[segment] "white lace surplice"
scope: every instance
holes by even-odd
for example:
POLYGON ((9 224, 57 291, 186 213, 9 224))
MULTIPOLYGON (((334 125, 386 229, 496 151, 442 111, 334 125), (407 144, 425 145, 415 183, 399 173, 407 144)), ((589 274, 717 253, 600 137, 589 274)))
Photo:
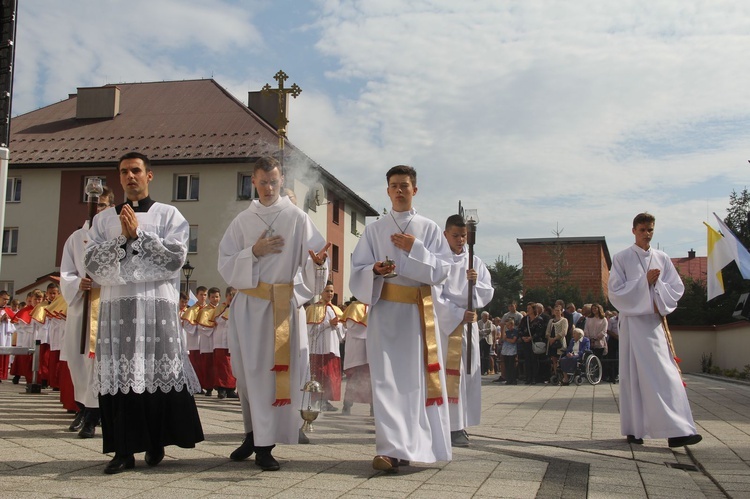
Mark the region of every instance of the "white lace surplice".
POLYGON ((176 208, 155 202, 147 212, 136 212, 139 225, 137 240, 127 241, 121 234, 121 225, 114 207, 95 216, 85 255, 86 270, 102 287, 99 320, 99 334, 96 347, 96 379, 94 389, 101 394, 154 392, 158 389, 167 392, 173 389, 180 391, 186 386, 193 393, 200 391, 198 380, 181 346, 180 320, 178 316, 179 286, 180 271, 186 257, 189 225, 176 208))

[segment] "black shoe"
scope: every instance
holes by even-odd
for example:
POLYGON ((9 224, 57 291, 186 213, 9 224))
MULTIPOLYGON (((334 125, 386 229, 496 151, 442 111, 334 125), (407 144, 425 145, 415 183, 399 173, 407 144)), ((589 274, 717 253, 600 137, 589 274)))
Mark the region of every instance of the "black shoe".
POLYGON ((693 434, 693 435, 678 437, 668 438, 668 444, 670 448, 679 447, 697 444, 702 440, 702 436, 699 434, 693 434))
POLYGON ((218 399, 222 399, 226 398, 226 390, 221 388, 220 387, 217 391, 217 397, 218 399))
POLYGON ((205 391, 205 396, 210 397, 211 397, 213 393, 213 389, 209 389, 205 391))
POLYGON ((92 422, 87 421, 83 425, 78 434, 79 438, 93 438, 95 435, 95 431, 96 425, 92 422))
POLYGON ((344 415, 351 415, 351 404, 347 406, 346 402, 343 406, 341 414, 344 415))
POLYGON ((255 451, 253 437, 253 433, 251 432, 246 434, 246 436, 241 445, 234 451, 230 454, 230 459, 234 461, 241 461, 246 459, 250 457, 253 453, 255 451))
POLYGON ((20 376, 14 376, 12 380, 12 384, 16 385, 19 384, 20 378, 20 376))
POLYGON ((160 447, 150 451, 146 451, 144 459, 147 465, 151 466, 155 466, 159 464, 163 460, 164 456, 164 447, 160 447))
POLYGON ((454 447, 468 447, 469 443, 468 434, 463 430, 456 431, 451 431, 451 445, 454 447))
POLYGON ((130 469, 134 469, 135 463, 134 457, 132 454, 128 455, 120 455, 116 454, 115 456, 105 468, 104 471, 105 474, 117 474, 130 469))
POLYGON ((506 380, 502 377, 498 377, 498 378, 492 381, 492 382, 496 383, 500 383, 505 381, 506 380))
POLYGON ((644 443, 642 438, 637 438, 633 435, 627 435, 627 443, 632 444, 636 444, 641 445, 644 443))
POLYGON ((328 412, 333 412, 338 411, 338 408, 332 405, 329 401, 325 401, 321 406, 321 411, 328 412))
POLYGON ((73 432, 80 431, 84 424, 84 411, 82 410, 77 412, 75 418, 68 428, 68 431, 73 432))
POLYGON ((274 446, 267 446, 269 447, 258 448, 256 454, 255 460, 255 464, 260 467, 264 471, 275 471, 280 469, 280 466, 277 460, 271 455, 271 451, 274 446))
POLYGON ((228 389, 226 393, 226 397, 232 399, 238 399, 239 397, 239 396, 234 389, 228 389))

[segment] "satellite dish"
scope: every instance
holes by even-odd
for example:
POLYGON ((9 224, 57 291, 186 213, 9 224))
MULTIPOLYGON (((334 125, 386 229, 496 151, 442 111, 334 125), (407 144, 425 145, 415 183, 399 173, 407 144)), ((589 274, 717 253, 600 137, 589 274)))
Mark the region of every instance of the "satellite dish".
POLYGON ((314 207, 320 206, 326 203, 326 195, 325 190, 323 186, 320 182, 316 182, 316 183, 312 185, 309 192, 310 200, 311 205, 316 206, 314 207))

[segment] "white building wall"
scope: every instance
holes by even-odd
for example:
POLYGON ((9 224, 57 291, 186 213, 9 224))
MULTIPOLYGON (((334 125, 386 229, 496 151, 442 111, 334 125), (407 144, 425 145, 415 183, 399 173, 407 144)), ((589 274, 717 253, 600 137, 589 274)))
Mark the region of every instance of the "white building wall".
POLYGON ((17 177, 22 179, 21 199, 20 203, 6 203, 5 228, 19 227, 17 255, 3 254, 0 281, 13 281, 16 290, 31 283, 38 277, 59 268, 54 266, 57 246, 57 231, 60 202, 60 171, 55 169, 20 170, 14 169, 9 171, 9 177, 17 177))

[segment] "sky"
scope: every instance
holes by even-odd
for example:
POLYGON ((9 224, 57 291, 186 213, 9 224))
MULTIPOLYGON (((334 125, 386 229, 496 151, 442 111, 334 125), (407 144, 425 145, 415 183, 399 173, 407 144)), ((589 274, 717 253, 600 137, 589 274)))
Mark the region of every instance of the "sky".
POLYGON ((243 102, 283 69, 303 91, 290 105, 288 139, 381 212, 388 206, 385 172, 395 164, 412 164, 418 171, 417 211, 442 225, 459 204, 479 211, 475 253, 489 265, 498 259, 517 266, 523 262, 518 238, 604 236, 612 255, 631 244, 633 215, 648 210, 657 220, 653 244, 674 257, 685 257, 690 249, 706 256, 706 221, 716 227, 712 211, 724 218, 732 191, 745 189, 750 171, 750 93, 744 80, 750 73, 750 1, 579 0, 575 2, 472 0, 397 1, 319 0, 75 0, 19 1, 13 101, 13 116, 64 100, 79 87, 117 83, 212 78, 243 102))

